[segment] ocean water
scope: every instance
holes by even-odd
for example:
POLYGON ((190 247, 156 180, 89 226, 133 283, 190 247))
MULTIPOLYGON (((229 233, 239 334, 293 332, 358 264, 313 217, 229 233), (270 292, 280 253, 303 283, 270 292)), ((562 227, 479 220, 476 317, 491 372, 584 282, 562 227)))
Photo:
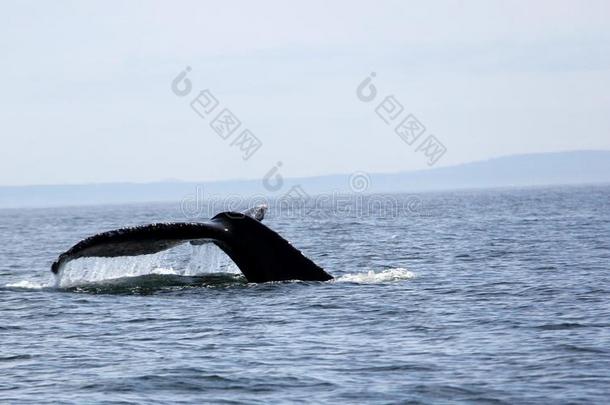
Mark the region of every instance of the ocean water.
MULTIPOLYGON (((610 392, 610 186, 585 186, 429 193, 417 195, 357 196, 341 203, 313 203, 291 211, 271 208, 265 222, 335 277, 335 281, 248 284, 233 265, 216 247, 185 245, 165 253, 132 259, 87 259, 72 262, 58 279, 48 269, 57 255, 88 235, 122 226, 185 219, 180 204, 165 204, 0 210, 0 403, 266 403, 289 402, 338 403, 607 403, 610 392)), ((215 212, 198 212, 202 218, 215 212)))

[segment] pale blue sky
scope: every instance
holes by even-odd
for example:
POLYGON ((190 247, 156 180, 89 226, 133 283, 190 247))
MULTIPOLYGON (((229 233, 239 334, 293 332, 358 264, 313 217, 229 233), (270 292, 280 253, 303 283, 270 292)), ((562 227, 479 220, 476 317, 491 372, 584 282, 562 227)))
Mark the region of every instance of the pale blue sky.
POLYGON ((448 148, 438 167, 508 154, 583 149, 610 149, 610 1, 550 1, 520 2, 466 1, 409 2, 405 1, 209 2, 83 2, 3 1, 0 5, 0 106, 0 185, 47 184, 122 181, 146 182, 172 178, 197 181, 262 177, 279 160, 285 177, 354 172, 389 172, 427 168, 425 156, 401 140, 374 112, 376 102, 367 104, 356 98, 356 87, 371 71, 377 73, 374 83, 381 97, 392 94, 448 148), (223 107, 228 107, 264 143, 261 149, 247 161, 188 106, 196 91, 209 88, 223 107), (171 92, 171 80, 188 65, 194 93, 181 99, 171 92))

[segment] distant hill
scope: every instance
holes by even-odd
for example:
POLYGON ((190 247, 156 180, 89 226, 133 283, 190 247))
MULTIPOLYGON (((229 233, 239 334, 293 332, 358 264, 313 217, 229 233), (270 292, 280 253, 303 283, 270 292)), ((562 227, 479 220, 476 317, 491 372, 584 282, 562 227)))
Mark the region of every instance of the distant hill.
POLYGON ((454 166, 435 169, 391 174, 381 174, 372 176, 372 181, 379 190, 388 190, 399 186, 419 190, 432 190, 462 188, 480 188, 522 186, 600 183, 610 183, 610 151, 576 151, 570 152, 513 155, 454 166))
MULTIPOLYGON (((382 192, 410 192, 473 188, 512 187, 543 185, 565 185, 603 183, 610 183, 610 151, 574 151, 567 152, 513 155, 447 167, 408 172, 368 174, 368 178, 361 178, 366 193, 382 192)), ((23 207, 32 207, 149 202, 179 201, 186 197, 194 197, 197 189, 204 190, 204 197, 233 195, 248 196, 255 195, 274 196, 264 189, 260 179, 200 183, 175 181, 152 183, 122 183, 34 186, 0 186, 0 208, 23 207)), ((351 192, 349 174, 286 179, 284 186, 275 196, 280 196, 290 191, 291 187, 298 185, 308 195, 336 192, 351 192)))

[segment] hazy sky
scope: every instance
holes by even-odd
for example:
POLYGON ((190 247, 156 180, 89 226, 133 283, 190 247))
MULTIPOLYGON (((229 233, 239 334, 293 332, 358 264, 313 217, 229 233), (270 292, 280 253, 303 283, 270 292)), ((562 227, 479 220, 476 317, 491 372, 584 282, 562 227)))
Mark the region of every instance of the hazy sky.
POLYGON ((448 149, 436 165, 442 166, 508 154, 579 149, 610 149, 610 1, 467 1, 422 2, 392 1, 214 2, 6 1, 0 2, 0 139, 0 185, 44 184, 175 179, 196 180, 259 178, 280 160, 284 177, 361 171, 382 172, 427 168, 426 156, 400 137, 375 112, 375 107, 390 94, 404 106, 403 115, 414 114, 427 129, 419 141, 431 133, 448 149), (225 141, 209 125, 222 108, 229 108, 243 124, 225 141), (189 105, 203 89, 209 89, 220 103, 210 116, 201 119, 189 105), (247 127, 263 145, 247 162, 232 141, 247 127), (357 98, 356 87, 372 72, 376 73, 373 83, 379 94, 369 104, 357 98), (173 94, 170 83, 188 65, 192 91, 184 98, 173 94))

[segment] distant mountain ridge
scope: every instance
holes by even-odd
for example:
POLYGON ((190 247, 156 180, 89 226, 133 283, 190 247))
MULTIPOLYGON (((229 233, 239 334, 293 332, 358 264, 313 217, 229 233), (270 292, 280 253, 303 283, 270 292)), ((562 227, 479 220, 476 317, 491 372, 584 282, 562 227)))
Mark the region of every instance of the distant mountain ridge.
POLYGON ((380 189, 389 188, 393 182, 407 183, 419 190, 431 190, 459 188, 477 188, 571 184, 603 183, 610 182, 610 151, 576 151, 570 152, 512 155, 448 167, 405 173, 374 175, 375 183, 380 189))
POLYGON ((38 207, 80 205, 179 201, 202 191, 206 199, 211 196, 220 197, 229 195, 250 196, 254 195, 281 196, 297 186, 307 195, 313 195, 332 192, 347 193, 357 190, 369 193, 386 192, 413 192, 473 188, 514 187, 545 185, 562 185, 610 183, 610 151, 572 151, 564 152, 512 155, 453 166, 408 172, 359 174, 359 188, 350 187, 350 179, 355 180, 350 174, 285 179, 284 187, 276 193, 265 191, 261 179, 208 182, 181 182, 177 181, 150 183, 119 183, 68 185, 0 186, 0 208, 38 207))

